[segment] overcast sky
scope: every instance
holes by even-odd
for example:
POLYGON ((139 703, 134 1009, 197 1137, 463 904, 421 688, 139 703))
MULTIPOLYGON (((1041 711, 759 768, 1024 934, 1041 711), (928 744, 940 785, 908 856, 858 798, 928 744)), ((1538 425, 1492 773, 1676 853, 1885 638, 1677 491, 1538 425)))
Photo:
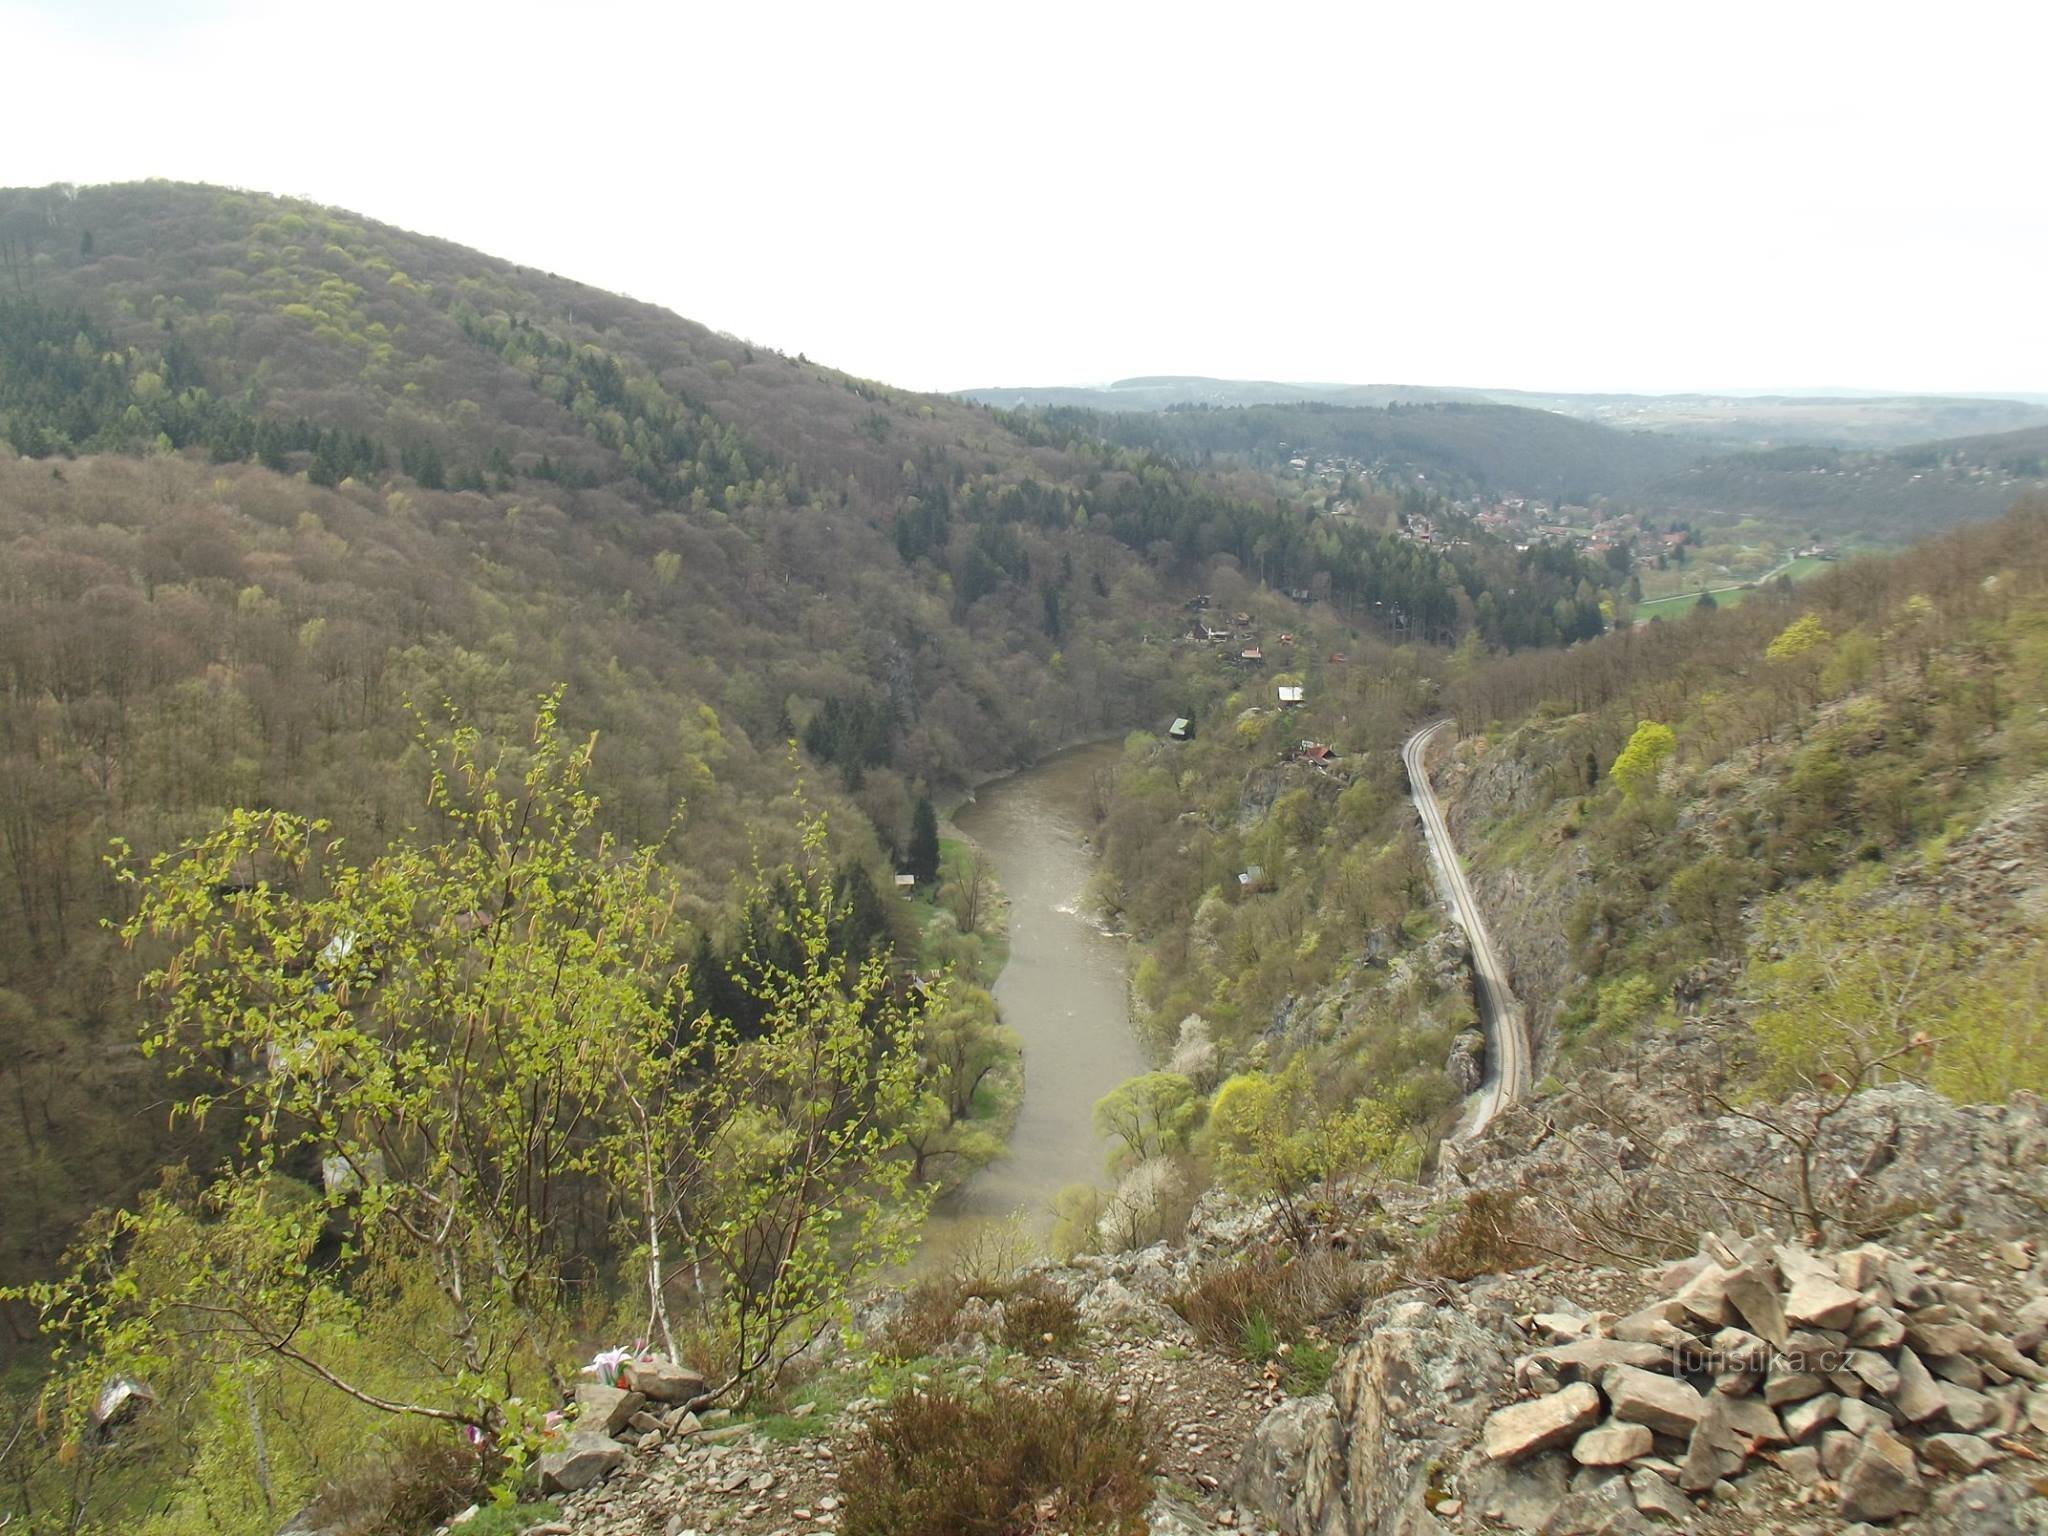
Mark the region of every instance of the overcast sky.
POLYGON ((0 185, 174 177, 302 195, 656 302, 748 338, 911 388, 1094 382, 1140 373, 1567 389, 1673 389, 1837 385, 1890 389, 2048 391, 2048 214, 2040 108, 2048 15, 2042 4, 1542 3, 976 4, 442 5, 430 0, 264 5, 228 0, 1 0, 0 185))

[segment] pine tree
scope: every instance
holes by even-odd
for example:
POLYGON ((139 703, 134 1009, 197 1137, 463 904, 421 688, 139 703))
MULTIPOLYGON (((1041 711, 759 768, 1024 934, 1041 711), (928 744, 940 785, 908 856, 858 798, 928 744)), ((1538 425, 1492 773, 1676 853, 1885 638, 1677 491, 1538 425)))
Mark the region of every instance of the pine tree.
POLYGON ((935 810, 928 795, 921 796, 915 810, 906 863, 907 872, 916 877, 920 884, 928 887, 937 881, 940 858, 940 843, 935 810))

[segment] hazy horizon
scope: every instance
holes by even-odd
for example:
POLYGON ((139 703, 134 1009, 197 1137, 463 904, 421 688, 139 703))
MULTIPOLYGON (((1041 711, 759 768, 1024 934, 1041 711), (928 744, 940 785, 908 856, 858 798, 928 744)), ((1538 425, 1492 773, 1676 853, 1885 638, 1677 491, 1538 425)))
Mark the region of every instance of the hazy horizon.
POLYGON ((1264 12, 1052 4, 1028 18, 940 5, 687 9, 600 3, 583 9, 367 1, 345 15, 231 0, 0 0, 0 27, 21 67, 0 110, 0 184, 171 178, 305 196, 658 304, 723 330, 911 389, 958 390, 1164 374, 1604 393, 1737 393, 1710 380, 1829 379, 1797 390, 2010 396, 2048 393, 2048 307, 2029 301, 2048 262, 2048 211, 2023 194, 2033 173, 2032 66, 2048 39, 2048 15, 1963 3, 1936 27, 1843 5, 1660 12, 1609 4, 1417 14, 1297 5, 1264 12))

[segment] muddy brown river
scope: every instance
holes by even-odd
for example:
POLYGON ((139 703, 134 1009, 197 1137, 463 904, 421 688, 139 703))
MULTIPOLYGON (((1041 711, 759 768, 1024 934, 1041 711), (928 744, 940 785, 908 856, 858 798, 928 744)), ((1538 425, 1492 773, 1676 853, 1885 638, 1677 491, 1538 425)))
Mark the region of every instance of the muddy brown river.
POLYGON ((986 850, 1009 903, 1009 959, 993 990, 1003 1019, 1022 1043, 1025 1088, 1008 1155, 978 1172, 934 1209, 927 1226, 927 1252, 948 1250, 983 1222, 1017 1216, 1037 1236, 1050 1230, 1053 1198, 1074 1182, 1104 1185, 1107 1145, 1091 1128, 1095 1100, 1147 1066, 1132 1028, 1128 1004, 1126 942, 1107 933, 1086 909, 1083 895, 1097 863, 1084 838, 1093 777, 1115 762, 1121 746, 1107 742, 1068 750, 1009 777, 989 783, 953 814, 954 824, 986 850))

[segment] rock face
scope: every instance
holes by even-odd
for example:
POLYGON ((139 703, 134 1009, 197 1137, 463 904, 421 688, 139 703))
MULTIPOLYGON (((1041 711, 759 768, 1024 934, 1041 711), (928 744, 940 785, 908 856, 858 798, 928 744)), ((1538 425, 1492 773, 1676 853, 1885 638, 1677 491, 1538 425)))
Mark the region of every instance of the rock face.
POLYGON ((1460 1095, 1471 1095, 1482 1086, 1484 1078, 1484 1034, 1477 1030, 1465 1030, 1454 1038, 1446 1065, 1446 1074, 1460 1095))
MULTIPOLYGON (((1373 1304, 1361 1320, 1360 1341, 1342 1353, 1333 1375, 1328 1408, 1281 1409, 1261 1430, 1241 1461, 1234 1488, 1237 1499, 1290 1536, 1347 1536, 1368 1532, 1408 1533, 1442 1529, 1429 1504, 1443 1492, 1432 1488, 1431 1473, 1479 1437, 1495 1397, 1508 1383, 1511 1353, 1521 1341, 1509 1318, 1474 1308, 1468 1311, 1397 1296, 1373 1304)), ((1543 1495, 1551 1503, 1564 1493, 1562 1475, 1550 1472, 1543 1495)), ((1580 1396, 1594 1398, 1593 1415, 1570 1432, 1573 1436, 1598 1421, 1597 1395, 1588 1384, 1580 1396)))

